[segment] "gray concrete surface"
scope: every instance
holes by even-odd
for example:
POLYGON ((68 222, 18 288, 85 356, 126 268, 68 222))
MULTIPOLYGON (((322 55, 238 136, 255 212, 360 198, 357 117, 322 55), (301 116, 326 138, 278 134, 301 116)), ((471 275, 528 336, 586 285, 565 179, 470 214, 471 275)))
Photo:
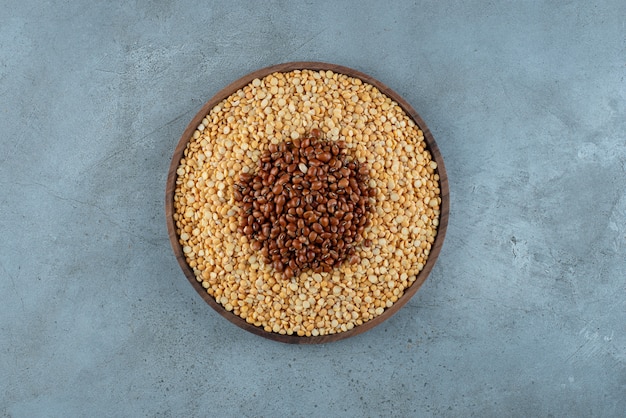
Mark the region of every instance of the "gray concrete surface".
POLYGON ((202 2, 198 1, 78 2, 4 1, 0 10, 0 354, 0 415, 13 417, 128 416, 312 416, 367 417, 406 416, 624 417, 626 412, 626 6, 622 0, 586 1, 520 1, 202 2), (393 318, 366 334, 323 346, 291 346, 268 341, 236 328, 209 308, 187 282, 171 253, 164 222, 164 184, 172 150, 188 121, 205 101, 229 82, 259 67, 293 60, 317 60, 346 65, 370 74, 403 95, 428 123, 444 155, 450 179, 452 209, 447 239, 435 270, 417 295, 393 318))

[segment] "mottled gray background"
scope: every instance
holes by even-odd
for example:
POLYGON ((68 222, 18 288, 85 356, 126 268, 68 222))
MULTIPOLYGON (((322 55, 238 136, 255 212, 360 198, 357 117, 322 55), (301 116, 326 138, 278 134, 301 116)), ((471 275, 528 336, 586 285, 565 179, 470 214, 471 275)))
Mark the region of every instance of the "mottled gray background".
POLYGON ((83 2, 0 1, 0 350, 0 415, 15 417, 58 416, 267 416, 411 416, 622 417, 626 409, 626 3, 622 0, 586 1, 429 1, 217 2, 187 1, 83 2), (164 187, 171 154, 185 126, 205 101, 231 81, 263 66, 294 60, 325 61, 352 67, 378 79, 406 98, 427 122, 441 149, 450 177, 451 213, 447 239, 435 270, 417 295, 393 318, 371 331, 347 340, 321 346, 290 346, 266 340, 235 327, 209 308, 190 286, 173 257, 164 222, 164 187))

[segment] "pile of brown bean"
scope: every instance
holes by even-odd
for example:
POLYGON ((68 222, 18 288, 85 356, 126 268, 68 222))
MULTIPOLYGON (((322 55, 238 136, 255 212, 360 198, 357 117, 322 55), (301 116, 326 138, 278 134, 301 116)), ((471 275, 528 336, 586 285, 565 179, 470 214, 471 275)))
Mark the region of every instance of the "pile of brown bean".
POLYGON ((328 71, 303 70, 272 74, 253 81, 216 105, 206 116, 191 137, 178 167, 174 199, 174 220, 186 260, 207 292, 228 311, 269 332, 302 336, 326 335, 349 330, 378 316, 398 300, 423 268, 437 233, 441 202, 437 166, 426 146, 422 131, 399 105, 375 87, 356 78, 328 71), (317 272, 307 268, 288 280, 262 257, 252 239, 240 232, 240 203, 235 199, 240 173, 254 173, 265 152, 284 142, 300 139, 316 128, 330 144, 344 142, 346 155, 361 166, 369 167, 368 186, 376 191, 369 198, 370 211, 369 224, 363 231, 364 239, 371 241, 371 246, 359 245, 354 249, 360 260, 353 264, 347 262, 334 266, 331 272, 317 272))
POLYGON ((369 168, 349 159, 345 152, 345 145, 340 141, 333 143, 319 139, 320 131, 314 128, 308 137, 270 145, 259 161, 257 174, 242 173, 233 193, 236 201, 241 202, 239 231, 252 240, 251 248, 262 255, 265 263, 270 264, 288 280, 311 268, 315 273, 328 272, 348 258, 355 264, 359 259, 354 246, 363 240, 363 232, 368 225, 369 195, 376 192, 368 186, 369 168))

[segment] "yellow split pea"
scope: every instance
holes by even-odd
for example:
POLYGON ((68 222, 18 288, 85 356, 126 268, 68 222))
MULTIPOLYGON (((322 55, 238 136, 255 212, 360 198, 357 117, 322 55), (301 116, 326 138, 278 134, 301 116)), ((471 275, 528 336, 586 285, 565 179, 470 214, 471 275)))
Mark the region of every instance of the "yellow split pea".
POLYGON ((381 314, 399 299, 425 265, 437 232, 441 201, 437 165, 426 148, 423 133, 396 103, 373 86, 351 77, 329 71, 302 70, 285 73, 273 73, 261 79, 256 79, 215 106, 197 128, 189 142, 178 167, 174 203, 174 219, 184 254, 197 279, 212 297, 226 309, 269 332, 302 336, 317 336, 347 331, 381 314), (333 141, 344 140, 351 157, 370 167, 370 187, 376 188, 376 196, 371 198, 371 223, 364 235, 373 245, 359 249, 360 262, 353 265, 345 264, 328 274, 306 271, 290 280, 284 280, 251 249, 249 240, 237 232, 239 208, 233 198, 233 187, 241 172, 255 172, 260 155, 271 145, 300 137, 314 128, 320 129, 326 139, 333 141))

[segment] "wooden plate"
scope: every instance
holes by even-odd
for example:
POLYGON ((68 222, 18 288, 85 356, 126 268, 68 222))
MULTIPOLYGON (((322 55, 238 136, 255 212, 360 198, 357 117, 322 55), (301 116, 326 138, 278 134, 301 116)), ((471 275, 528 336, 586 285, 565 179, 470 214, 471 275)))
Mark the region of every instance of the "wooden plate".
POLYGON ((174 151, 167 178, 165 208, 168 233, 174 253, 186 277, 194 288, 206 302, 222 316, 241 328, 263 337, 280 342, 296 344, 315 344, 341 340, 367 331, 387 320, 412 298, 427 278, 436 262, 445 238, 449 214, 449 186, 443 159, 436 143, 425 123, 414 109, 400 96, 384 84, 363 73, 347 67, 321 62, 289 62, 260 69, 235 81, 220 91, 206 103, 189 123, 174 151), (412 284, 394 304, 380 315, 350 330, 329 335, 305 337, 268 332, 261 328, 248 323, 242 318, 228 311, 211 296, 207 292, 197 280, 183 253, 173 216, 174 212, 174 194, 177 176, 176 172, 188 142, 202 120, 214 106, 256 78, 260 79, 274 72, 287 72, 304 69, 313 70, 328 70, 356 78, 374 86, 398 104, 423 132, 425 141, 433 159, 437 164, 436 170, 439 175, 441 204, 438 232, 425 265, 412 284))

